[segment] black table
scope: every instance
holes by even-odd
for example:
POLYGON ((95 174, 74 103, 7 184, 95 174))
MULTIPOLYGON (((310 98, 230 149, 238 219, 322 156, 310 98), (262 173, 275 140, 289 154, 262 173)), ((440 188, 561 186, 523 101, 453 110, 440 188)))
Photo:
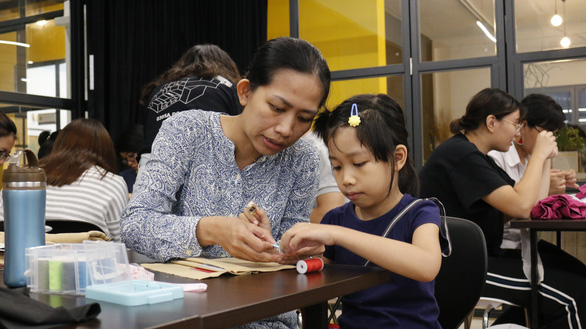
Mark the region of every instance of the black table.
MULTIPOLYGON (((392 273, 380 268, 333 265, 326 265, 323 271, 299 275, 295 269, 244 276, 223 275, 221 277, 199 281, 163 273, 155 272, 155 280, 165 282, 182 283, 205 282, 208 286, 206 293, 186 292, 185 298, 156 304, 130 307, 99 301, 102 311, 96 319, 78 324, 66 326, 62 328, 204 328, 208 329, 233 327, 300 308, 305 309, 304 320, 307 328, 327 328, 327 301, 334 297, 359 291, 389 281, 392 273)), ((71 307, 96 301, 79 296, 71 296, 31 293, 31 297, 51 305, 71 307)))
MULTIPOLYGON (((539 299, 537 265, 537 231, 554 231, 558 232, 567 231, 586 231, 586 220, 582 219, 578 220, 574 219, 568 220, 510 220, 510 227, 519 229, 528 228, 530 232, 531 260, 531 328, 539 328, 538 322, 539 306, 539 299)), ((559 238, 560 240, 561 235, 558 234, 558 247, 560 244, 559 238)))

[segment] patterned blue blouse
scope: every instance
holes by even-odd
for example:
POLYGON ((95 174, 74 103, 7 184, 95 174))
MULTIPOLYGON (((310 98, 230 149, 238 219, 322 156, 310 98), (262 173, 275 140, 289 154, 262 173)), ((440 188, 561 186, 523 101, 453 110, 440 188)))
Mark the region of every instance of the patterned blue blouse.
POLYGON ((121 217, 121 239, 129 248, 161 262, 173 258, 196 257, 231 257, 220 245, 201 247, 196 237, 196 227, 201 217, 218 216, 238 217, 249 201, 253 200, 266 211, 270 220, 273 238, 279 241, 283 233, 297 222, 307 222, 310 214, 319 183, 319 160, 317 152, 307 141, 300 139, 290 147, 272 156, 264 156, 240 171, 234 157, 235 147, 222 131, 219 112, 192 110, 175 114, 164 122, 152 148, 152 158, 146 165, 144 173, 137 178, 132 197, 121 217))

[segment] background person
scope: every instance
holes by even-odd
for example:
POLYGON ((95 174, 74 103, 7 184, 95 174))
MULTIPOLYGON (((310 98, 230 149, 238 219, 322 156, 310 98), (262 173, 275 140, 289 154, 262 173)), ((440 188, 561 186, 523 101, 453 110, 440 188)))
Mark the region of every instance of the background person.
POLYGON ((1 182, 2 184, 2 176, 5 162, 8 161, 11 155, 11 151, 14 146, 15 142, 17 138, 17 130, 16 126, 13 121, 0 111, 0 189, 2 189, 1 182))
MULTIPOLYGON (((239 82, 237 88, 240 101, 245 108, 240 115, 231 116, 209 111, 188 111, 176 114, 164 122, 153 144, 151 158, 137 180, 132 197, 121 218, 122 239, 128 247, 159 261, 180 257, 235 257, 256 261, 278 261, 284 258, 271 246, 284 232, 296 223, 307 221, 318 186, 318 155, 312 146, 300 138, 308 131, 317 112, 324 104, 329 93, 330 75, 327 64, 319 51, 305 40, 284 37, 268 41, 258 49, 251 61, 247 77, 239 82), (250 200, 258 204, 256 223, 251 222, 242 212, 250 200)), ((256 327, 297 327, 296 312, 289 313, 257 322, 256 327)))
POLYGON ((242 110, 236 90, 236 84, 241 78, 237 66, 227 53, 217 46, 210 44, 201 44, 192 47, 169 69, 143 88, 140 104, 146 106, 146 113, 144 127, 144 145, 140 153, 141 167, 150 159, 152 144, 163 122, 177 112, 193 109, 200 109, 226 113, 230 115, 239 114, 242 110))
MULTIPOLYGON (((492 158, 493 158, 497 165, 505 171, 515 182, 519 182, 525 171, 537 139, 538 135, 541 131, 550 131, 555 134, 558 130, 564 126, 565 116, 560 105, 547 95, 537 94, 531 94, 524 98, 521 104, 526 108, 526 113, 519 136, 513 143, 506 152, 501 152, 494 150, 487 153, 492 158)), ((564 193, 566 186, 577 188, 576 179, 576 173, 572 170, 564 170, 564 171, 552 169, 550 173, 549 195, 564 193)), ((505 223, 503 241, 500 248, 515 249, 521 249, 520 229, 510 229, 509 222, 505 223)))
POLYGON ((121 135, 116 144, 116 148, 122 160, 122 167, 118 174, 123 177, 127 185, 128 191, 131 195, 133 191, 133 187, 136 180, 138 168, 139 166, 137 157, 139 152, 143 146, 144 142, 144 126, 137 124, 132 125, 121 135))
POLYGON ((38 139, 39 149, 37 155, 37 156, 39 160, 51 153, 53 145, 58 135, 59 131, 55 131, 51 133, 50 131, 44 131, 39 134, 38 139))
MULTIPOLYGON (((74 120, 61 130, 53 146, 52 152, 38 163, 45 171, 47 177, 46 200, 46 210, 45 215, 48 220, 56 220, 86 222, 96 225, 106 233, 111 240, 120 241, 119 233, 120 229, 120 215, 128 200, 128 194, 124 180, 116 174, 116 163, 113 143, 107 131, 100 122, 94 119, 87 119, 83 118, 74 120)), ((3 209, 0 205, 0 217, 3 221, 3 209)))
MULTIPOLYGON (((488 255, 488 271, 483 296, 505 300, 530 309, 530 283, 524 273, 521 250, 501 249, 504 223, 512 218, 529 218, 532 209, 539 199, 547 196, 551 158, 557 154, 557 145, 553 133, 545 130, 536 135, 535 144, 523 175, 517 184, 487 154, 490 150, 507 151, 524 126, 525 108, 510 95, 502 90, 487 88, 475 95, 468 104, 465 115, 451 123, 450 129, 455 135, 436 148, 420 172, 421 196, 426 197, 435 196, 445 205, 447 215, 471 220, 480 226, 486 239, 488 255)), ((561 257, 538 249, 544 268, 544 279, 539 285, 541 300, 540 324, 548 328, 577 328, 585 311, 586 293, 586 267, 573 257, 561 257)))
POLYGON ((320 167, 319 185, 316 197, 310 217, 310 223, 320 223, 324 215, 330 210, 343 205, 346 201, 345 197, 340 191, 333 175, 327 147, 319 136, 314 131, 310 131, 302 137, 313 145, 317 151, 319 156, 320 167))
POLYGON ((4 165, 5 162, 9 159, 11 155, 11 151, 14 146, 15 142, 17 138, 17 130, 16 126, 13 121, 0 111, 0 165, 4 165))

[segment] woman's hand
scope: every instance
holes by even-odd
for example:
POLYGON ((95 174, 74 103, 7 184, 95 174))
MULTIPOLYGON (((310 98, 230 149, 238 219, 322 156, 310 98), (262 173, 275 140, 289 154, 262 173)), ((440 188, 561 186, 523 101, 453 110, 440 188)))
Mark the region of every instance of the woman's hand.
POLYGON ((282 255, 277 252, 272 245, 275 241, 270 232, 263 228, 244 220, 240 220, 230 217, 215 217, 203 217, 198 224, 196 234, 201 246, 206 246, 218 244, 232 256, 234 257, 257 262, 278 262, 282 259, 282 255))
MULTIPOLYGON (((257 205, 252 200, 245 208, 242 213, 239 214, 239 218, 245 220, 266 230, 270 232, 271 230, 271 226, 270 221, 265 211, 257 205)), ((274 238, 271 243, 275 243, 274 238)))

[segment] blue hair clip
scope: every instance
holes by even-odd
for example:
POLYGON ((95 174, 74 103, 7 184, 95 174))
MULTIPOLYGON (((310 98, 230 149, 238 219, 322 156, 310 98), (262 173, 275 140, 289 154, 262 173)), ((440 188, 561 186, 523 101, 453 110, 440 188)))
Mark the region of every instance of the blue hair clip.
POLYGON ((356 103, 355 102, 352 106, 351 110, 351 114, 348 120, 349 125, 353 127, 357 127, 361 122, 361 120, 358 114, 358 108, 356 103))

